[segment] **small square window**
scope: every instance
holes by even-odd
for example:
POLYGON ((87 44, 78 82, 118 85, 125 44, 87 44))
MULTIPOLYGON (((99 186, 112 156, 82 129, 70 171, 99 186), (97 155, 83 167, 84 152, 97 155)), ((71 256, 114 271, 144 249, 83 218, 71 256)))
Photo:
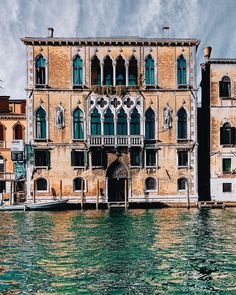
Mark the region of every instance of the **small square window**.
POLYGON ((131 167, 137 167, 141 166, 141 152, 140 150, 132 149, 131 150, 130 157, 130 161, 131 167))
POLYGON ((71 154, 71 166, 78 167, 84 167, 85 165, 85 152, 83 151, 72 151, 71 154))
POLYGON ((224 158, 222 164, 223 162, 223 173, 230 173, 231 171, 231 158, 224 158))
POLYGON ((107 163, 107 153, 106 155, 105 151, 99 149, 95 149, 91 151, 92 168, 93 167, 106 167, 107 163))
POLYGON ((50 165, 50 152, 47 150, 36 150, 34 151, 34 155, 35 159, 34 157, 35 165, 37 167, 49 167, 50 165))
POLYGON ((223 192, 232 192, 232 183, 223 183, 223 192))
POLYGON ((178 167, 188 167, 188 151, 178 151, 178 167))
POLYGON ((156 152, 155 150, 147 149, 146 152, 146 167, 156 167, 156 152))

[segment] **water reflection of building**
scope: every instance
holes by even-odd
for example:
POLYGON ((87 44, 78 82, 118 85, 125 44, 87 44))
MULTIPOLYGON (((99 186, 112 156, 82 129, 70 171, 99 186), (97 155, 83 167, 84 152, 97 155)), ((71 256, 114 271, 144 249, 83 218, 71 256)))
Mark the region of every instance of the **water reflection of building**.
POLYGON ((125 38, 55 38, 51 29, 47 38, 34 38, 28 37, 21 39, 27 47, 28 84, 27 89, 27 143, 31 145, 34 157, 28 163, 28 199, 32 196, 34 189, 37 199, 60 194, 60 180, 62 180, 63 195, 76 202, 83 194, 85 202, 95 202, 98 193, 100 202, 124 202, 126 195, 129 202, 186 202, 188 194, 191 202, 197 200, 197 172, 196 165, 197 155, 195 114, 196 114, 196 102, 192 93, 195 88, 195 55, 199 41, 194 39, 163 39, 131 37, 125 38))
POLYGON ((11 145, 13 140, 24 140, 25 134, 25 123, 26 119, 25 110, 25 99, 14 100, 7 96, 1 96, 0 99, 0 194, 3 194, 3 198, 8 199, 13 191, 25 191, 24 185, 25 181, 24 177, 19 178, 19 181, 14 181, 16 180, 15 176, 16 166, 20 166, 24 162, 13 162, 11 159, 11 145))

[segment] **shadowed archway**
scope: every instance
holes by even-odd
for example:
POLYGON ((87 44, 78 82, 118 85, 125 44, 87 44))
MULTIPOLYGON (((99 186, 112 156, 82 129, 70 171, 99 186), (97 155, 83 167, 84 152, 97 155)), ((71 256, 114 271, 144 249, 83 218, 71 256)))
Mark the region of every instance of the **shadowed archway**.
POLYGON ((108 202, 125 202, 125 198, 127 195, 127 191, 128 191, 127 187, 128 179, 128 171, 127 167, 123 163, 118 160, 115 160, 115 161, 111 163, 107 170, 106 176, 108 180, 108 202))

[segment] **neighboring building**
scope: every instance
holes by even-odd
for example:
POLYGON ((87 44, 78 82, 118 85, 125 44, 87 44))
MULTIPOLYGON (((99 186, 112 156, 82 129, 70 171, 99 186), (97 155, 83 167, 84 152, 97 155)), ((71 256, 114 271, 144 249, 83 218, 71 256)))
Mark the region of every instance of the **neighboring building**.
POLYGON ((60 184, 62 180, 62 197, 69 197, 71 202, 79 202, 82 195, 86 203, 95 203, 97 194, 101 203, 116 202, 124 202, 126 197, 128 202, 139 202, 192 203, 198 201, 197 176, 197 146, 196 121, 197 103, 194 95, 195 87, 195 56, 199 41, 194 39, 164 39, 132 37, 123 38, 55 38, 52 33, 49 38, 34 38, 28 37, 21 39, 27 47, 27 141, 33 152, 27 168, 28 198, 32 198, 35 191, 36 200, 60 195, 60 184))
POLYGON ((201 199, 210 199, 213 201, 236 202, 236 114, 236 102, 235 98, 236 90, 236 59, 210 58, 210 54, 211 48, 206 48, 206 62, 202 65, 202 80, 201 84, 202 90, 202 107, 199 114, 199 173, 199 192, 201 199))
POLYGON ((11 193, 11 192, 22 191, 22 193, 25 189, 25 178, 23 175, 18 177, 15 176, 15 172, 17 169, 23 171, 23 161, 19 162, 13 162, 11 159, 11 145, 13 140, 24 140, 25 136, 25 126, 26 120, 25 109, 26 103, 25 99, 15 100, 11 100, 9 96, 0 96, 0 194, 5 193, 8 199, 11 193))

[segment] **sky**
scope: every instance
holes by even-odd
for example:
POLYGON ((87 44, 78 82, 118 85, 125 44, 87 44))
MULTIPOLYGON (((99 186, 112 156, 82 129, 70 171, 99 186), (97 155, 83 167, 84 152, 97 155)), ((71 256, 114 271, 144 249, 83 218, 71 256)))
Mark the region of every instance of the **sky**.
MULTIPOLYGON (((25 97, 26 75, 26 47, 19 39, 26 36, 39 37, 47 37, 47 27, 54 27, 54 36, 59 37, 134 36, 162 38, 162 26, 170 26, 169 38, 196 38, 201 40, 197 55, 198 65, 203 61, 202 49, 207 46, 212 46, 212 57, 236 57, 236 0, 0 0, 0 81, 0 95, 8 95, 15 99, 25 97)), ((198 83, 200 83, 200 67, 198 67, 198 83)))

